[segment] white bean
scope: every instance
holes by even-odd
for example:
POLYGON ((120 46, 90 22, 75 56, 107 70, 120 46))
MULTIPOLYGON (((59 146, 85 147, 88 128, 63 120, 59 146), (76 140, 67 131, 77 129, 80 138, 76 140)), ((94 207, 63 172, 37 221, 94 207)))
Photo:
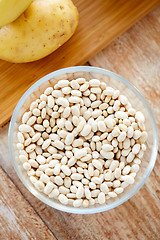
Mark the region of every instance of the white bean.
POLYGON ((23 168, 27 171, 31 169, 31 166, 29 162, 24 162, 23 164, 23 168))
POLYGON ((85 195, 88 200, 91 199, 91 193, 89 189, 87 188, 85 188, 84 191, 85 195))
POLYGON ((113 150, 113 146, 109 144, 106 144, 102 145, 102 148, 103 150, 108 152, 113 150))
POLYGON ((19 131, 22 132, 27 133, 32 131, 33 130, 32 127, 28 126, 30 125, 25 124, 21 124, 19 127, 19 131))
POLYGON ((81 98, 76 96, 71 96, 73 97, 69 97, 68 101, 71 103, 79 103, 81 100, 81 98))
POLYGON ((133 164, 131 168, 131 172, 135 172, 136 174, 139 170, 139 165, 137 164, 133 164))
POLYGON ((67 165, 63 165, 62 164, 61 169, 64 173, 66 176, 70 176, 71 175, 71 171, 67 165))
POLYGON ((98 160, 94 160, 96 159, 92 160, 92 163, 94 167, 100 170, 102 169, 102 165, 100 161, 98 160))
POLYGON ((84 193, 84 188, 83 187, 79 187, 76 193, 76 197, 78 198, 82 198, 84 193))
POLYGON ((60 88, 67 87, 69 85, 69 81, 67 80, 59 80, 57 84, 58 87, 60 88))
POLYGON ((44 190, 45 185, 44 184, 41 180, 38 180, 35 184, 36 189, 38 189, 38 191, 43 192, 44 190))
POLYGON ((73 205, 75 207, 80 207, 82 205, 82 201, 84 200, 80 199, 76 199, 78 200, 74 200, 73 205))
POLYGON ((140 150, 140 144, 135 144, 132 149, 133 154, 138 154, 140 150))
POLYGON ((134 182, 134 178, 130 175, 125 175, 123 179, 124 181, 125 182, 129 184, 133 184, 134 182))
POLYGON ((117 197, 117 194, 114 192, 110 192, 109 191, 108 196, 112 198, 117 197))
POLYGON ((102 183, 100 186, 100 190, 105 194, 107 194, 109 191, 109 189, 106 183, 102 183))
POLYGON ((48 194, 49 198, 55 198, 59 196, 59 190, 57 189, 53 189, 49 195, 48 194))
POLYGON ((126 161, 129 163, 132 162, 135 156, 131 151, 127 157, 126 161))
POLYGON ((43 183, 47 183, 50 182, 50 178, 45 174, 43 173, 40 177, 40 181, 45 182, 43 183))
POLYGON ((127 166, 125 166, 122 172, 123 175, 126 175, 130 172, 131 168, 128 164, 127 166))
POLYGON ((100 204, 104 204, 105 202, 105 196, 104 192, 100 192, 98 196, 98 203, 100 204))
POLYGON ((22 123, 25 124, 28 120, 31 115, 31 112, 25 112, 22 117, 22 123))
POLYGON ((63 87, 62 90, 63 94, 66 94, 67 95, 71 93, 71 88, 69 87, 63 87))
POLYGON ((59 149, 62 150, 64 149, 64 143, 62 141, 56 140, 54 142, 54 146, 59 149))
POLYGON ((75 173, 71 174, 71 179, 74 180, 81 180, 83 177, 83 175, 78 173, 75 173))
POLYGON ((113 159, 114 155, 114 153, 112 152, 107 151, 109 152, 107 152, 103 150, 101 150, 100 153, 105 159, 113 159))
POLYGON ((54 185, 52 182, 48 182, 45 187, 44 189, 44 193, 48 195, 50 192, 51 194, 52 189, 53 191, 54 185))
POLYGON ((75 80, 72 80, 70 83, 71 87, 74 89, 79 89, 80 87, 79 83, 75 80))
POLYGON ((71 145, 73 143, 74 137, 73 133, 68 133, 70 134, 67 134, 65 141, 66 146, 67 145, 71 145))
POLYGON ((78 148, 74 155, 76 159, 79 159, 85 156, 86 156, 87 152, 86 149, 83 148, 83 149, 78 150, 78 148))
POLYGON ((67 205, 68 203, 68 199, 64 194, 60 194, 58 197, 58 199, 62 204, 67 205))
POLYGON ((54 180, 57 185, 59 186, 63 185, 63 179, 59 176, 55 176, 54 180))
POLYGON ((142 113, 142 112, 137 111, 135 115, 135 118, 137 122, 144 123, 145 119, 143 114, 142 113))
POLYGON ((66 188, 70 188, 71 186, 71 178, 67 177, 65 177, 64 181, 64 185, 66 188))
POLYGON ((92 177, 91 180, 93 182, 96 184, 101 184, 102 182, 102 180, 98 177, 92 177))
POLYGON ((127 113, 125 112, 120 111, 116 111, 115 114, 116 118, 121 119, 127 119, 128 117, 127 113))

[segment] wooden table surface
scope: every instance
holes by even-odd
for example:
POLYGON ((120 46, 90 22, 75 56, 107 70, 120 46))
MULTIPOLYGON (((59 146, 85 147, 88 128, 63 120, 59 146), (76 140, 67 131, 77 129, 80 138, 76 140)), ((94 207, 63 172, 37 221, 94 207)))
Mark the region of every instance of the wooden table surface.
MULTIPOLYGON (((106 212, 90 215, 78 215, 66 213, 53 209, 36 199, 23 185, 17 176, 10 162, 7 136, 9 123, 0 130, 0 229, 0 240, 12 239, 16 240, 31 239, 44 240, 42 239, 75 240, 129 240, 127 239, 136 240, 156 240, 160 239, 160 150, 159 152, 155 166, 150 176, 145 184, 135 196, 117 208, 106 212)), ((87 64, 104 68, 111 70, 121 75, 135 85, 148 101, 156 118, 158 129, 160 129, 160 7, 158 7, 112 43, 88 62, 87 64)))

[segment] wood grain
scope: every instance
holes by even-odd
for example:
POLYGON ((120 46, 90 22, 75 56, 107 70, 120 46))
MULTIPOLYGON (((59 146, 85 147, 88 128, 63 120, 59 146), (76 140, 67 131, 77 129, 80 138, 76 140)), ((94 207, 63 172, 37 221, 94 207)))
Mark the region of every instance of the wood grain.
POLYGON ((51 239, 55 240, 55 238, 48 228, 47 227, 43 222, 39 216, 38 216, 30 205, 24 198, 3 170, 0 167, 0 193, 1 191, 0 198, 0 239, 18 239, 16 240, 23 239, 51 239))
POLYGON ((88 59, 92 57, 118 36, 129 28, 135 23, 154 8, 160 4, 160 0, 129 0, 131 1, 125 0, 94 0, 74 0, 74 2, 77 7, 80 14, 80 22, 75 34, 70 40, 54 53, 43 59, 32 63, 22 64, 14 64, 3 61, 0 61, 0 126, 6 123, 9 119, 18 101, 24 92, 37 80, 43 76, 57 69, 74 65, 80 65, 85 63, 88 59))
MULTIPOLYGON (((8 124, 0 130, 0 164, 10 177, 17 187, 49 228, 53 232, 56 239, 63 240, 138 240, 160 240, 160 152, 160 148, 155 166, 150 176, 145 184, 137 194, 125 203, 116 208, 106 212, 90 215, 78 215, 65 213, 52 209, 38 200, 26 189, 18 178, 11 164, 8 149, 8 141, 7 136, 8 128, 8 124)), ((159 84, 160 70, 159 63, 160 55, 159 51, 160 43, 159 33, 160 29, 160 7, 159 7, 147 16, 96 56, 90 60, 90 64, 113 70, 125 77, 137 87, 147 99, 151 106, 155 114, 159 114, 159 98, 160 94, 159 84)), ((159 115, 156 118, 158 125, 158 130, 160 130, 159 119, 159 115)), ((14 225, 14 231, 17 232, 17 226, 14 225)), ((15 198, 11 198, 11 202, 15 198)), ((23 213, 25 214, 25 209, 23 213)), ((7 239, 3 237, 2 239, 7 239)))

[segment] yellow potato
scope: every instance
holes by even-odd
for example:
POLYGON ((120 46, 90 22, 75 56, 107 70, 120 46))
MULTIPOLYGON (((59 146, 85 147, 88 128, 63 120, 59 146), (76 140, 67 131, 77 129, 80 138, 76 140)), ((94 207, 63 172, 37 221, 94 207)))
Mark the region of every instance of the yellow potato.
POLYGON ((31 4, 32 0, 0 0, 0 27, 1 27, 9 23, 10 23, 19 17, 27 8, 30 4, 31 4))
POLYGON ((48 55, 54 51, 58 48, 71 37, 75 30, 77 26, 78 22, 78 13, 76 8, 73 4, 71 0, 34 0, 24 13, 17 19, 13 22, 1 28, 0 29, 0 58, 8 61, 17 63, 28 62, 34 61, 42 58, 48 55))

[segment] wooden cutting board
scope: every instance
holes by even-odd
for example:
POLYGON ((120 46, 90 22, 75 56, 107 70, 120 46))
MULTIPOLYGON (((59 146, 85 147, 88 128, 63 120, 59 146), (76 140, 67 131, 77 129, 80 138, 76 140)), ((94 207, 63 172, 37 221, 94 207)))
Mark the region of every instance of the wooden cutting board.
POLYGON ((31 63, 19 64, 15 64, 0 60, 0 126, 2 126, 9 120, 18 101, 24 92, 36 81, 43 76, 57 69, 75 65, 81 65, 88 61, 92 57, 118 36, 128 29, 140 19, 148 13, 154 8, 160 4, 160 0, 111 0, 74 0, 74 4, 77 6, 80 16, 79 25, 73 37, 55 52, 44 59, 31 63))

